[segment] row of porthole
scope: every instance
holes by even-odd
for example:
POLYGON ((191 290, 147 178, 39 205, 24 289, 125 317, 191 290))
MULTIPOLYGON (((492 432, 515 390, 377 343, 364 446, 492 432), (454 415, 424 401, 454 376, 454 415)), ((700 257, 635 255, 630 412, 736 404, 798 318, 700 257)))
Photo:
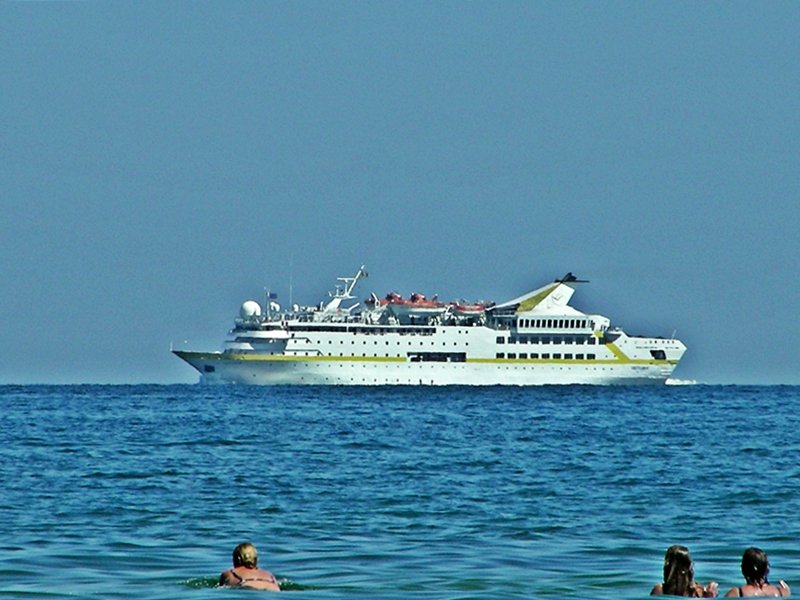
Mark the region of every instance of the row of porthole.
MULTIPOLYGON (((514 353, 505 354, 503 353, 496 353, 496 359, 528 359, 529 355, 525 353, 521 353, 518 355, 514 353)), ((578 354, 574 355, 574 360, 596 360, 596 354, 590 354, 586 355, 582 354, 578 354)), ((530 359, 550 359, 551 355, 548 353, 541 354, 541 356, 537 353, 530 353, 530 359)), ((559 360, 563 358, 561 353, 557 353, 552 354, 552 359, 559 360)), ((568 360, 572 360, 573 358, 573 354, 564 354, 563 359, 568 360)))
POLYGON ((586 344, 591 345, 595 345, 599 343, 598 339, 592 336, 580 337, 541 336, 521 337, 512 337, 506 338, 499 335, 496 339, 496 344, 502 344, 507 343, 511 345, 516 344, 524 345, 529 343, 534 345, 537 344, 552 344, 556 345, 561 344, 568 345, 572 344, 577 345, 581 345, 586 344))
MULTIPOLYGON (((556 360, 596 360, 596 354, 590 354, 586 355, 580 354, 563 354, 555 353, 551 355, 547 353, 540 354, 532 353, 530 355, 523 353, 518 354, 511 353, 507 354, 501 353, 496 353, 495 359, 521 360, 525 360, 529 359, 534 360, 547 360, 551 359, 556 360)), ((401 354, 392 354, 386 353, 382 355, 375 353, 369 356, 365 353, 361 353, 360 358, 406 358, 401 354)), ((340 357, 357 358, 360 356, 354 354, 334 354, 329 352, 326 356, 331 357, 337 356, 340 357)), ((296 352, 290 356, 320 356, 315 352, 296 352)))

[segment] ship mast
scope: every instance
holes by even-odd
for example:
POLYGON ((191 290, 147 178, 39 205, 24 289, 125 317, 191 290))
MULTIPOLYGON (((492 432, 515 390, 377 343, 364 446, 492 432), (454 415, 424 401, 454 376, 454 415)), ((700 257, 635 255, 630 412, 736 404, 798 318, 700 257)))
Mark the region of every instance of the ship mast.
POLYGON ((327 313, 339 311, 342 301, 356 298, 351 294, 359 279, 368 275, 363 264, 354 277, 338 277, 337 280, 343 282, 344 286, 337 286, 335 291, 331 296, 331 300, 323 307, 322 312, 327 313))

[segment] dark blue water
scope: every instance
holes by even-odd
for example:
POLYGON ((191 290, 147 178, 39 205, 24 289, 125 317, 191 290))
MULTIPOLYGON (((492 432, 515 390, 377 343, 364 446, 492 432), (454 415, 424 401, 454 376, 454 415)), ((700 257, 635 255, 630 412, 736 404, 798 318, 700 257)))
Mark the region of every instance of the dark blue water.
POLYGON ((229 566, 232 547, 249 539, 259 547, 262 566, 273 571, 294 598, 423 598, 431 600, 477 598, 644 598, 659 579, 664 549, 674 542, 691 547, 700 580, 717 579, 723 592, 740 581, 738 565, 744 547, 757 544, 770 554, 773 576, 800 587, 800 419, 797 409, 800 387, 676 386, 653 389, 562 387, 510 389, 416 389, 252 388, 184 386, 0 386, 0 596, 11 598, 240 598, 252 592, 214 588, 219 572, 229 566))

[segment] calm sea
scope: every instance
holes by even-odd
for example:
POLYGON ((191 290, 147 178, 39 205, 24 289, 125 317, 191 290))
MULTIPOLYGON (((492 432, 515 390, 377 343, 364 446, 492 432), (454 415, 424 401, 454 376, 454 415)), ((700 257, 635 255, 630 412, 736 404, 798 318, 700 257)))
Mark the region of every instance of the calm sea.
POLYGON ((242 598, 254 592, 215 588, 218 573, 229 566, 231 549, 246 539, 258 546, 263 567, 273 571, 294 598, 462 599, 473 598, 644 598, 659 579, 664 549, 673 542, 688 545, 694 556, 700 580, 717 579, 723 592, 740 581, 738 564, 744 547, 757 544, 770 554, 773 579, 785 579, 800 592, 800 387, 672 386, 655 389, 572 387, 502 389, 444 388, 259 388, 176 386, 5 386, 0 388, 0 598, 242 598))

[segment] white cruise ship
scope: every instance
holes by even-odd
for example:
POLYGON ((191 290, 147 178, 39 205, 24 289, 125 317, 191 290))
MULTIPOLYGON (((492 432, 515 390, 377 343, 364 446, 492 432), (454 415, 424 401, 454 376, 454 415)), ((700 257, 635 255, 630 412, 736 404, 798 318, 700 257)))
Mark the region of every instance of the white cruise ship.
POLYGON ((393 292, 381 300, 373 293, 368 301, 344 306, 357 298, 351 294, 359 280, 366 275, 363 265, 354 277, 343 277, 327 303, 312 307, 295 306, 285 311, 268 295, 264 306, 253 300, 245 301, 221 352, 171 350, 201 373, 200 382, 258 385, 441 385, 662 384, 669 378, 687 348, 678 339, 632 336, 611 325, 609 318, 579 311, 568 304, 579 281, 571 274, 502 304, 489 303, 441 302, 416 293, 407 299, 393 292))

